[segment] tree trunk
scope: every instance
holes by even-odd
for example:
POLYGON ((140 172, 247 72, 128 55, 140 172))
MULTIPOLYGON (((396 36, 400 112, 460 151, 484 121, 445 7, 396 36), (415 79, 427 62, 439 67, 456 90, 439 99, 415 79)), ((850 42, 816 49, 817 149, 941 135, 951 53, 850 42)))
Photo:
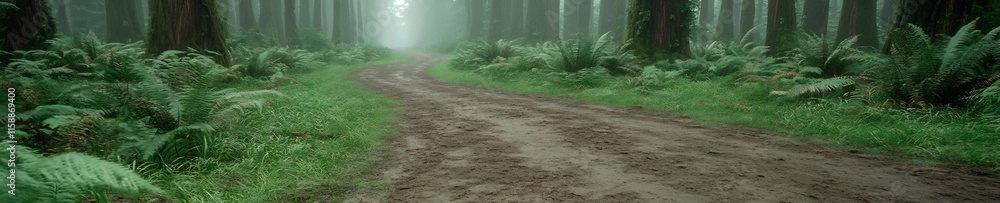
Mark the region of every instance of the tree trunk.
POLYGON ((715 5, 714 7, 715 0, 701 0, 699 10, 699 24, 698 29, 700 34, 697 39, 702 42, 706 42, 711 41, 711 33, 709 33, 711 25, 714 20, 714 13, 715 5))
POLYGON ((106 0, 107 25, 108 38, 108 42, 117 42, 121 43, 140 40, 143 38, 142 31, 143 26, 140 20, 139 12, 139 2, 132 0, 106 0))
POLYGON ((57 10, 57 14, 58 21, 57 26, 59 29, 60 33, 68 36, 73 33, 72 29, 73 30, 69 20, 70 15, 66 0, 56 0, 57 10))
POLYGON ((841 17, 838 28, 838 41, 857 35, 859 35, 856 46, 862 46, 877 47, 878 45, 877 32, 876 1, 866 0, 845 0, 842 8, 840 17, 841 17))
POLYGON ((755 0, 743 0, 741 15, 741 26, 740 31, 738 36, 741 37, 749 32, 753 27, 757 26, 755 22, 755 0))
POLYGON ((279 43, 283 41, 282 34, 283 30, 279 29, 280 23, 280 2, 276 0, 261 0, 260 3, 260 13, 258 29, 261 33, 272 38, 275 44, 279 43))
POLYGON ((511 6, 508 0, 491 0, 490 3, 490 10, 489 31, 487 39, 491 41, 495 41, 509 37, 510 29, 509 29, 511 9, 510 6, 511 6))
POLYGON ((149 37, 147 41, 147 54, 156 55, 168 50, 187 50, 191 48, 202 50, 206 54, 214 57, 216 62, 227 67, 231 65, 231 58, 226 41, 226 31, 216 0, 153 0, 151 5, 149 37), (218 55, 210 54, 206 51, 218 53, 218 55))
POLYGON ((629 10, 629 17, 628 30, 626 35, 628 39, 633 40, 633 49, 638 56, 647 61, 654 61, 659 59, 678 58, 690 58, 689 44, 690 24, 694 18, 694 11, 690 9, 689 0, 633 0, 633 4, 629 10))
POLYGON ((240 25, 242 29, 251 30, 255 30, 257 26, 257 22, 253 4, 253 0, 240 0, 239 4, 240 12, 239 10, 240 21, 240 25))
POLYGON ((571 37, 578 34, 585 37, 590 35, 591 21, 593 5, 593 0, 564 0, 564 19, 565 17, 564 26, 564 31, 565 37, 571 37))
POLYGON ((719 11, 719 15, 717 27, 718 30, 717 33, 719 41, 725 42, 729 42, 733 40, 734 36, 734 20, 733 9, 735 0, 723 0, 719 11))
POLYGON ((350 44, 355 43, 356 32, 354 24, 352 16, 352 6, 350 0, 335 0, 334 3, 335 12, 334 13, 335 17, 334 22, 334 41, 338 43, 345 43, 350 44))
POLYGON ((524 31, 525 23, 524 12, 525 0, 511 0, 511 12, 509 24, 510 29, 509 38, 518 38, 524 36, 524 31))
POLYGON ((314 0, 313 5, 312 5, 314 10, 313 10, 312 14, 313 16, 311 21, 312 23, 312 27, 318 30, 322 33, 323 27, 323 20, 322 13, 323 15, 322 8, 323 8, 322 4, 323 0, 314 0))
POLYGON ((528 41, 533 42, 554 41, 559 39, 559 0, 529 0, 528 2, 527 23, 528 41))
POLYGON ((484 37, 482 33, 483 31, 485 22, 484 15, 485 4, 485 0, 468 0, 467 5, 467 13, 468 17, 467 22, 467 29, 468 35, 470 39, 476 39, 484 37))
POLYGON ((4 40, 0 40, 4 51, 11 52, 18 50, 28 50, 45 49, 48 47, 44 41, 54 38, 57 31, 55 21, 51 13, 50 8, 45 0, 20 0, 13 3, 20 9, 4 14, 6 18, 6 23, 0 26, 0 33, 5 33, 4 40))
POLYGON ((296 22, 303 27, 307 27, 311 25, 310 4, 311 0, 299 0, 297 4, 297 8, 299 8, 295 10, 298 12, 298 17, 296 22))
POLYGON ((289 46, 298 46, 301 44, 300 37, 298 34, 298 28, 296 20, 296 0, 284 0, 284 21, 285 37, 286 39, 285 44, 289 46))
POLYGON ((766 40, 765 44, 771 48, 770 54, 775 56, 784 54, 796 48, 797 44, 795 34, 797 30, 795 0, 768 0, 768 16, 766 40))
MULTIPOLYGON (((812 34, 820 36, 825 36, 827 32, 828 19, 829 15, 829 10, 830 2, 827 0, 805 0, 804 11, 805 30, 807 34, 812 34)), ((866 0, 869 1, 875 1, 873 0, 866 0)))
POLYGON ((606 1, 601 1, 599 18, 600 18, 598 34, 610 33, 610 35, 616 39, 623 39, 624 35, 625 15, 624 15, 626 7, 626 1, 622 0, 604 0, 606 1))

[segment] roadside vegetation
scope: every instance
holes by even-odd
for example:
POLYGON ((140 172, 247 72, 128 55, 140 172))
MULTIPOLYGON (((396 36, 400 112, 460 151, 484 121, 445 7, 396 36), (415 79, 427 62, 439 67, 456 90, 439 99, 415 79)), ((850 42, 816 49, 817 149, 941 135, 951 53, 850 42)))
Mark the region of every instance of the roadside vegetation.
POLYGON ((899 154, 921 164, 944 165, 957 164, 994 172, 1000 171, 1000 80, 1000 29, 984 31, 976 30, 974 21, 939 43, 934 43, 919 27, 911 26, 891 32, 893 40, 886 54, 855 46, 856 36, 838 42, 816 35, 799 35, 798 48, 783 55, 768 56, 769 47, 755 44, 748 33, 739 42, 699 44, 692 42, 690 58, 658 61, 641 61, 626 50, 630 43, 616 44, 606 35, 596 39, 583 38, 534 44, 522 44, 506 41, 468 43, 460 46, 449 61, 433 68, 429 74, 441 81, 478 85, 516 92, 536 93, 624 107, 633 106, 693 118, 703 122, 760 129, 787 135, 795 139, 818 140, 865 152, 899 154))
POLYGON ((4 67, 0 86, 16 88, 17 195, 4 195, 4 202, 33 202, 128 201, 166 200, 178 202, 259 202, 300 198, 300 194, 345 194, 341 192, 374 186, 353 175, 372 161, 371 153, 393 116, 389 109, 390 100, 361 90, 358 86, 342 78, 346 72, 369 65, 402 61, 402 57, 383 47, 364 45, 330 45, 329 40, 312 43, 329 45, 308 50, 239 42, 247 36, 230 37, 230 51, 235 65, 224 68, 213 60, 214 53, 194 50, 184 51, 168 51, 155 55, 145 54, 144 43, 103 43, 96 36, 79 34, 71 37, 60 37, 48 41, 48 49, 0 53, 4 67))

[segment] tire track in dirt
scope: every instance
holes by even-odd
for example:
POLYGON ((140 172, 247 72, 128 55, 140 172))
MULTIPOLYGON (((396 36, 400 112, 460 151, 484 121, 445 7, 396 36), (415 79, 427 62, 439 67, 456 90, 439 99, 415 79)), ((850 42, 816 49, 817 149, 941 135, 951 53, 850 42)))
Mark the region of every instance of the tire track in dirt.
POLYGON ((363 69, 351 74, 353 78, 400 101, 403 113, 397 124, 401 135, 386 141, 392 147, 386 151, 381 176, 390 182, 388 198, 376 199, 356 198, 348 201, 425 202, 787 202, 1000 202, 1000 179, 968 170, 913 166, 882 156, 848 153, 820 144, 795 144, 777 137, 756 132, 702 126, 692 120, 648 113, 638 109, 621 109, 537 96, 507 93, 481 88, 435 82, 426 73, 428 68, 445 60, 445 56, 411 53, 411 59, 404 63, 363 69))

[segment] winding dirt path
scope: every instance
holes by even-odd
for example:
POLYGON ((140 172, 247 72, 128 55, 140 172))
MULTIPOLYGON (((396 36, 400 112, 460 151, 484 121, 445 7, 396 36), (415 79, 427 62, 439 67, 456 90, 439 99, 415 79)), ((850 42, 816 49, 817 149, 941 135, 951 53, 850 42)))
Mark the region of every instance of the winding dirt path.
POLYGON ((481 88, 435 82, 426 73, 428 68, 445 60, 444 56, 411 53, 411 59, 404 63, 365 69, 352 73, 352 77, 401 102, 403 114, 397 124, 401 134, 387 141, 392 147, 385 152, 386 160, 380 168, 381 174, 389 183, 389 195, 383 199, 353 199, 353 201, 420 202, 994 202, 1000 201, 1000 179, 966 170, 913 166, 886 157, 845 152, 820 144, 788 142, 780 137, 754 132, 704 126, 688 119, 659 115, 636 109, 621 109, 537 96, 507 93, 481 88))

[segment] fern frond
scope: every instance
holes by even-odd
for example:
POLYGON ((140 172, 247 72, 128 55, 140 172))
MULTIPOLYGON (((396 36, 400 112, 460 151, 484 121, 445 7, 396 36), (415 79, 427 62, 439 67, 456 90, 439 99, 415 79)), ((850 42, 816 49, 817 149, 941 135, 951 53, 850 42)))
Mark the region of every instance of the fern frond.
POLYGON ((805 95, 811 95, 822 94, 835 91, 840 90, 844 88, 855 84, 855 81, 852 79, 841 77, 823 79, 815 83, 804 85, 799 85, 789 90, 789 96, 794 97, 805 95))

